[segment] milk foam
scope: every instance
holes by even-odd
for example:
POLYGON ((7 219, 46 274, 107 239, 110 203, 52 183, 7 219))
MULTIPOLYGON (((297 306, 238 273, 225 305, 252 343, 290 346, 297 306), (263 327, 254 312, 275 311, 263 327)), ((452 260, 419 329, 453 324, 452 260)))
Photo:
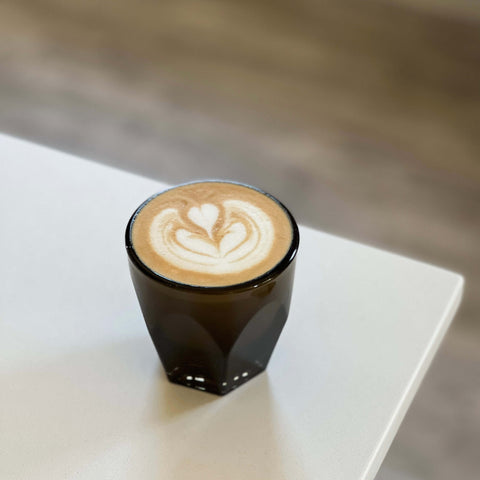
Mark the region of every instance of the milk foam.
POLYGON ((190 285, 207 286, 225 286, 239 284, 258 277, 274 268, 288 252, 293 239, 292 224, 287 213, 279 203, 269 196, 249 186, 221 181, 207 181, 182 185, 165 191, 153 197, 136 212, 131 232, 132 245, 139 259, 152 271, 171 280, 190 285))
POLYGON ((166 261, 180 269, 205 274, 226 274, 242 272, 251 268, 263 261, 270 255, 275 238, 275 228, 268 214, 257 206, 245 200, 229 199, 216 203, 203 203, 198 206, 187 206, 185 212, 180 208, 164 208, 152 220, 149 231, 149 241, 154 251, 166 261))

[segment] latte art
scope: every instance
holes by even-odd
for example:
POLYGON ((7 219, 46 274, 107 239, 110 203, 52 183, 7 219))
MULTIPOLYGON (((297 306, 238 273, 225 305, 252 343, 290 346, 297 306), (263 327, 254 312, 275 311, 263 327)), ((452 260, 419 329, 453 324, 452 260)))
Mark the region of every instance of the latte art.
POLYGON ((292 237, 290 221, 282 207, 269 197, 249 187, 225 182, 202 182, 181 186, 165 192, 153 198, 137 215, 133 228, 133 245, 140 259, 153 270, 171 279, 185 283, 209 286, 238 283, 260 275, 275 266, 287 252, 292 237))
POLYGON ((150 241, 154 250, 167 261, 183 269, 205 273, 221 274, 238 272, 250 268, 265 259, 272 248, 274 236, 274 227, 268 216, 259 208, 247 202, 239 200, 226 200, 219 206, 209 203, 192 207, 185 213, 172 208, 167 208, 155 216, 150 227, 150 241))

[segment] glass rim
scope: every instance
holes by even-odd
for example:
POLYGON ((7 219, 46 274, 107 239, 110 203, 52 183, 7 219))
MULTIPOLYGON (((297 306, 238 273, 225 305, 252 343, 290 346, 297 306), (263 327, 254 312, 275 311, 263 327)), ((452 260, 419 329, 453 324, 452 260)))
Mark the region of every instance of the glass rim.
POLYGON ((234 291, 247 290, 259 287, 269 282, 281 274, 292 262, 295 258, 298 251, 300 239, 298 226, 294 217, 285 205, 272 195, 257 187, 237 181, 208 179, 209 180, 197 180, 183 183, 169 187, 148 197, 134 212, 128 221, 125 233, 125 245, 130 260, 138 269, 151 278, 167 286, 175 289, 199 293, 230 293, 234 291), (132 240, 132 229, 136 218, 142 209, 156 197, 169 191, 182 186, 197 184, 199 183, 228 183, 243 186, 254 190, 266 196, 278 204, 286 214, 290 222, 292 229, 292 239, 289 248, 286 253, 278 263, 270 269, 258 276, 243 282, 218 286, 196 285, 182 282, 171 279, 153 270, 144 263, 139 257, 135 251, 132 240))

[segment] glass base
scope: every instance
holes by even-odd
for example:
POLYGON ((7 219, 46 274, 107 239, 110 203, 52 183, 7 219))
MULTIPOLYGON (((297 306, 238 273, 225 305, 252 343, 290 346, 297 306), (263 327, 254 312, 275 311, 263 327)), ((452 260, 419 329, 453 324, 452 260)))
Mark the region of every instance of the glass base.
POLYGON ((178 367, 166 375, 170 382, 198 390, 222 396, 225 395, 241 386, 266 369, 262 366, 254 365, 253 367, 243 368, 228 375, 222 376, 219 378, 212 378, 212 376, 205 373, 194 367, 188 368, 182 367, 178 367))

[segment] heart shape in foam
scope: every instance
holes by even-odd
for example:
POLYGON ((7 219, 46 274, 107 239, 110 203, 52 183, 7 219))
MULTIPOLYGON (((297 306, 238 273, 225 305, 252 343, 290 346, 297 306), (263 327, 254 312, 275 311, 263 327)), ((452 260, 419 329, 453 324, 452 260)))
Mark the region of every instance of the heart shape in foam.
POLYGON ((168 207, 159 212, 152 221, 150 228, 150 239, 153 250, 168 262, 181 269, 218 275, 243 271, 263 261, 269 255, 274 239, 274 228, 268 215, 258 207, 248 202, 230 199, 223 201, 222 207, 209 202, 189 208, 182 213, 176 208, 168 207), (200 227, 200 231, 192 226, 200 227), (185 221, 184 214, 189 221, 185 221))
MULTIPOLYGON (((176 233, 176 238, 179 244, 186 249, 199 254, 217 258, 224 257, 237 248, 247 238, 247 231, 244 225, 239 222, 235 222, 227 227, 218 247, 210 241, 195 233, 193 233, 183 228, 178 229, 176 233)), ((211 231, 217 220, 218 216, 215 219, 214 210, 209 208, 202 208, 211 204, 204 204, 201 208, 195 207, 191 208, 188 214, 190 220, 208 232, 211 239, 211 231)), ((213 205, 217 211, 218 213, 218 208, 213 205)))
POLYGON ((217 221, 219 215, 219 211, 218 207, 212 204, 205 203, 199 207, 192 207, 188 212, 188 218, 194 223, 202 228, 208 233, 209 237, 212 237, 212 231, 213 227, 217 221))

